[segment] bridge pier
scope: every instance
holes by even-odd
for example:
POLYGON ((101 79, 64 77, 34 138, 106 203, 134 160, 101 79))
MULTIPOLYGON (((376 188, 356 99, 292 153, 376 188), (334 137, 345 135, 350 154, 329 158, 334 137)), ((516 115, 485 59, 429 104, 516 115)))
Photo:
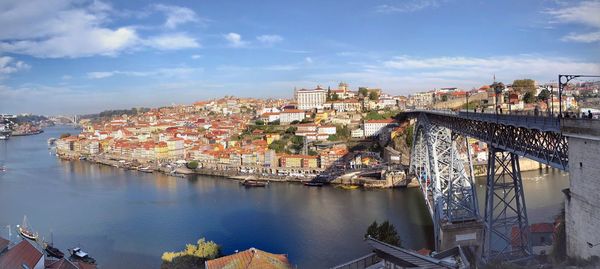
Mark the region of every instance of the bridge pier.
POLYGON ((569 167, 570 189, 566 192, 565 208, 567 256, 588 259, 593 256, 600 256, 600 235, 598 228, 600 221, 600 137, 600 121, 580 119, 563 119, 561 123, 561 129, 568 140, 569 149, 568 153, 569 161, 569 167))
POLYGON ((518 155, 490 146, 489 150, 488 161, 485 210, 484 219, 485 226, 484 235, 483 254, 482 258, 484 262, 499 261, 514 261, 524 259, 530 257, 532 253, 531 245, 529 235, 529 227, 525 202, 522 181, 518 159, 518 155))

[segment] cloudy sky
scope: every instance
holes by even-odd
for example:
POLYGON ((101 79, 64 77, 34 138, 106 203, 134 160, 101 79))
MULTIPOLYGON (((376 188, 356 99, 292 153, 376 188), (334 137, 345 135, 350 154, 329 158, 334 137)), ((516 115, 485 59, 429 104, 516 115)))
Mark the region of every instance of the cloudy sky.
POLYGON ((392 94, 407 94, 417 91, 450 86, 469 88, 491 83, 494 74, 499 81, 509 82, 518 78, 532 78, 542 82, 555 80, 558 73, 600 74, 600 0, 590 1, 510 0, 506 1, 432 0, 315 0, 291 1, 283 0, 165 1, 17 0, 0 0, 0 113, 68 114, 97 112, 106 109, 168 105, 228 95, 259 97, 290 97, 294 87, 334 86, 342 80, 354 88, 361 86, 379 87, 392 94))

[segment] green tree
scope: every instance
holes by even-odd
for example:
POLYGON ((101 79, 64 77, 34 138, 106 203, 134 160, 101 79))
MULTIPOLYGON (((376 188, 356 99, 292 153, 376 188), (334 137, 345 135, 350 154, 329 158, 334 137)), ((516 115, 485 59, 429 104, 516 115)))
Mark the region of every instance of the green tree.
POLYGON ((370 91, 368 96, 370 100, 377 100, 379 99, 379 95, 378 91, 377 91, 374 90, 370 91))
POLYGON ((197 244, 187 244, 184 250, 177 252, 164 252, 161 258, 163 262, 161 267, 162 269, 197 268, 203 268, 204 261, 219 257, 221 252, 219 245, 212 241, 206 241, 203 237, 197 241, 197 244))
POLYGON ((199 164, 197 161, 191 161, 187 163, 186 166, 188 168, 193 170, 197 168, 198 168, 199 164))
POLYGON ((329 141, 337 141, 339 139, 337 135, 329 135, 327 139, 329 141))
POLYGON ((359 87, 358 93, 363 97, 367 97, 369 94, 369 90, 367 88, 363 87, 359 87))
POLYGON ((256 120, 255 123, 256 125, 261 126, 265 124, 266 123, 262 120, 256 120))
POLYGON ((378 111, 369 111, 365 117, 366 120, 380 120, 385 119, 385 117, 377 112, 378 111))
POLYGON ((527 92, 531 92, 535 91, 535 81, 531 79, 517 79, 519 80, 514 80, 512 86, 513 90, 514 90, 521 93, 527 92))
POLYGON ((441 101, 445 102, 448 101, 448 96, 447 95, 442 95, 441 100, 441 101))
POLYGON ((407 127, 405 131, 406 135, 405 137, 406 141, 406 145, 407 144, 409 148, 412 147, 413 141, 414 129, 414 125, 411 125, 407 127))
POLYGON ((526 92, 523 96, 523 101, 528 104, 532 103, 536 100, 535 99, 534 95, 530 92, 526 92))
POLYGON ((285 145, 286 145, 285 141, 281 140, 274 140, 268 147, 268 148, 277 152, 277 153, 281 153, 285 151, 285 145))
POLYGON ((330 100, 332 101, 336 101, 339 100, 339 97, 337 93, 333 93, 331 96, 330 100))
POLYGON ((289 134, 293 134, 297 131, 297 127, 293 126, 288 127, 285 131, 285 133, 289 134))
POLYGON ((300 123, 300 121, 296 120, 295 120, 290 123, 290 124, 294 125, 300 123))
POLYGON ((67 138, 65 137, 69 137, 72 135, 69 133, 63 133, 60 135, 60 139, 67 138))
POLYGON ((401 240, 394 226, 386 220, 386 221, 379 225, 375 221, 368 227, 366 232, 365 237, 371 237, 372 238, 388 244, 401 247, 401 240))
POLYGON ((550 96, 550 91, 546 89, 543 89, 538 95, 538 97, 537 95, 538 100, 543 101, 544 101, 544 102, 548 100, 550 96))

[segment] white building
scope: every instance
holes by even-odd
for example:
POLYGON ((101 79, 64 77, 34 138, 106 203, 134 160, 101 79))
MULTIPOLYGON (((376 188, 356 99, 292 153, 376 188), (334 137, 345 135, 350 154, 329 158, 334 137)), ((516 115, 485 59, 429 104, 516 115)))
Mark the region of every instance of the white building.
POLYGON ((318 87, 312 90, 303 89, 296 91, 295 96, 298 104, 298 108, 303 110, 314 109, 322 109, 326 101, 327 95, 327 90, 318 87))
POLYGON ((318 127, 318 133, 320 134, 335 135, 337 130, 336 126, 332 125, 323 125, 318 127))
POLYGON ((280 114, 280 123, 285 124, 290 123, 294 121, 302 121, 305 117, 305 112, 304 110, 290 109, 286 109, 288 110, 283 110, 280 114))
POLYGON ((416 93, 412 95, 409 95, 409 97, 408 101, 409 105, 417 109, 424 109, 429 107, 433 105, 434 96, 433 92, 422 92, 420 93, 416 93))
POLYGON ((370 137, 379 135, 386 128, 390 128, 397 125, 393 119, 388 119, 384 120, 367 120, 363 122, 363 126, 364 134, 365 137, 370 137))

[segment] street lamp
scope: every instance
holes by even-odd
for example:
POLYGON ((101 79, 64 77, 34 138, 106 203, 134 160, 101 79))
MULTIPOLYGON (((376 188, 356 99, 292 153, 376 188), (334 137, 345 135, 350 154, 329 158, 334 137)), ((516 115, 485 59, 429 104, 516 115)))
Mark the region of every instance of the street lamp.
POLYGON ((593 244, 589 242, 587 242, 588 247, 591 248, 595 247, 596 246, 600 245, 600 243, 594 244, 593 244))
POLYGON ((583 77, 600 77, 600 75, 563 75, 559 74, 558 77, 559 93, 559 115, 563 116, 562 115, 562 93, 564 88, 569 82, 570 81, 576 78, 583 77))

